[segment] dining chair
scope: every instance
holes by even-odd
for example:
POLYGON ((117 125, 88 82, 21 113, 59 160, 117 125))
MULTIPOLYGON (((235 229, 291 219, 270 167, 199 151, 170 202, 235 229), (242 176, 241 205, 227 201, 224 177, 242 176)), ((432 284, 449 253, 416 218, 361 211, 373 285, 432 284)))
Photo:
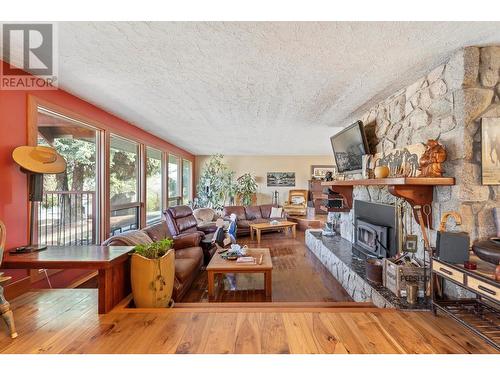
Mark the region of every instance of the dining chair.
MULTIPOLYGON (((10 331, 11 338, 16 338, 18 335, 16 331, 14 320, 13 312, 10 308, 9 302, 5 299, 3 291, 2 283, 4 283, 11 279, 11 277, 5 275, 0 271, 0 314, 10 331)), ((6 240, 6 229, 4 223, 0 220, 0 265, 1 267, 6 240)))

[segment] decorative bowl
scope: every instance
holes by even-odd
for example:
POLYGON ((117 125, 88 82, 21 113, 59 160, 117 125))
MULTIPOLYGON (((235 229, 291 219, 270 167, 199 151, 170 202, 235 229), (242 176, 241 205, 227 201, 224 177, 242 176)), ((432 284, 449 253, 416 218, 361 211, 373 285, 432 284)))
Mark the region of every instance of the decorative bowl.
POLYGON ((491 263, 495 265, 500 265, 500 238, 491 238, 491 239, 483 241, 477 243, 472 246, 473 252, 481 259, 487 262, 491 263))
POLYGON ((229 251, 227 253, 223 254, 221 254, 221 258, 227 260, 234 260, 238 259, 241 255, 239 252, 229 251))

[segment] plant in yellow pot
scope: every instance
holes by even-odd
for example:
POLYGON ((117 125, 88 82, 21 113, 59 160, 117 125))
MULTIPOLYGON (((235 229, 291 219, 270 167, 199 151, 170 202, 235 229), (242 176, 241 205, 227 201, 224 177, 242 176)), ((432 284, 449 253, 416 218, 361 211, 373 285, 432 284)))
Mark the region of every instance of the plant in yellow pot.
POLYGON ((172 239, 165 239, 151 244, 137 245, 134 249, 131 261, 131 276, 132 292, 135 306, 139 308, 160 307, 167 307, 172 304, 171 300, 173 288, 175 272, 175 256, 172 239))

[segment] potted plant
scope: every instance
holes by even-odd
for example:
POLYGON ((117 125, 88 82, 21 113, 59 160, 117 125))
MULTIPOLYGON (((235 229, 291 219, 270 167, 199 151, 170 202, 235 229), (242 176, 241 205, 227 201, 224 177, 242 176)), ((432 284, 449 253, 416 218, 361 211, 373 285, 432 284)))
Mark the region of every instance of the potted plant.
POLYGON ((257 190, 257 184, 254 177, 249 173, 245 173, 237 179, 237 191, 239 195, 241 201, 244 206, 248 206, 252 204, 252 200, 257 190))
POLYGON ((132 292, 135 306, 139 308, 158 307, 166 307, 170 304, 173 288, 175 272, 175 256, 172 239, 164 239, 157 242, 135 246, 131 261, 131 278, 132 292))
POLYGON ((220 154, 216 154, 211 156, 204 166, 201 173, 197 187, 197 197, 199 207, 205 207, 212 208, 216 210, 222 209, 226 203, 232 199, 236 193, 234 177, 234 173, 223 161, 224 156, 220 154))

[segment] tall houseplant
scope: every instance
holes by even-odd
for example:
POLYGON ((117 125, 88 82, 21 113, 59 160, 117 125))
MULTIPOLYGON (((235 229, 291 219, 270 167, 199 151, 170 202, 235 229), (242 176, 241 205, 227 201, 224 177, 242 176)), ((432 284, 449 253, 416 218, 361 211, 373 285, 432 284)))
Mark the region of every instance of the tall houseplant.
POLYGON ((175 272, 175 256, 172 239, 165 239, 151 244, 137 245, 134 249, 134 253, 131 260, 131 276, 132 292, 135 306, 140 308, 161 307, 167 307, 171 300, 173 288, 175 272))
POLYGON ((207 207, 215 209, 222 209, 226 203, 230 198, 234 197, 236 190, 234 179, 234 173, 223 161, 224 156, 220 154, 216 154, 211 156, 205 165, 201 173, 197 190, 198 205, 201 207, 207 207))
POLYGON ((237 192, 240 196, 241 201, 244 206, 252 205, 252 199, 257 191, 257 184, 254 176, 249 173, 245 173, 237 179, 236 186, 237 192))

